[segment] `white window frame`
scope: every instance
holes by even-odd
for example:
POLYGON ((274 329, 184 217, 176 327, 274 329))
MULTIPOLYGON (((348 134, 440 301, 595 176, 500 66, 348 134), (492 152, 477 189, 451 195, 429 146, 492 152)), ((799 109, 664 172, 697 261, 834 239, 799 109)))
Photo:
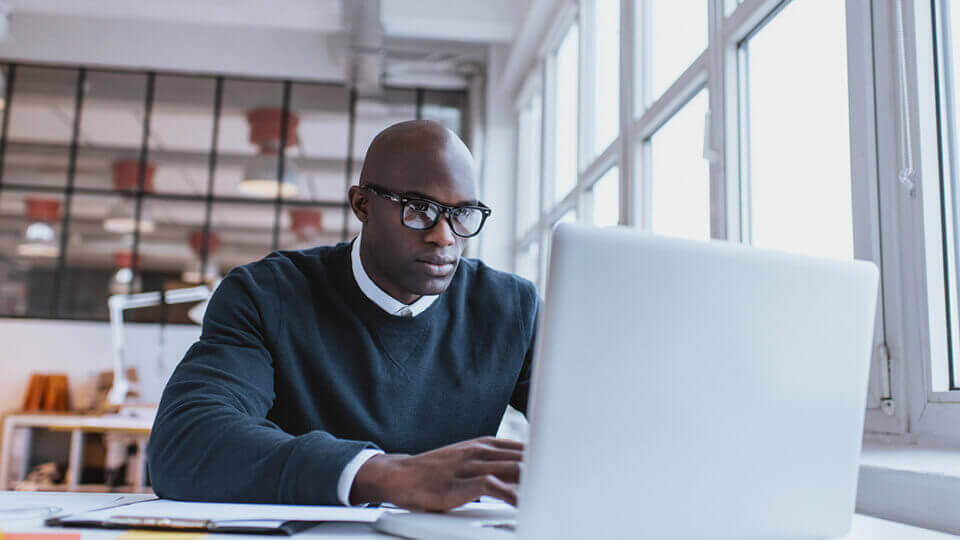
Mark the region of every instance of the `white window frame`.
MULTIPOLYGON (((540 161, 539 176, 536 180, 540 184, 538 188, 537 214, 534 219, 534 230, 543 213, 544 196, 544 177, 543 170, 544 158, 543 139, 545 135, 544 124, 544 115, 545 105, 543 76, 544 72, 543 61, 538 61, 524 82, 514 101, 515 129, 519 129, 519 118, 522 112, 532 106, 532 102, 535 97, 539 97, 540 115, 540 138, 541 147, 538 157, 540 161)), ((514 218, 514 261, 518 260, 521 255, 532 245, 536 244, 538 263, 533 282, 539 286, 541 277, 541 255, 542 247, 539 243, 539 239, 522 235, 517 225, 519 221, 518 213, 514 218)), ((522 196, 519 181, 514 181, 514 192, 518 199, 522 196)), ((515 179, 519 172, 519 155, 514 165, 515 179)), ((522 207, 518 203, 517 212, 522 207)), ((518 143, 520 135, 518 131, 517 136, 518 143)))
MULTIPOLYGON (((939 198, 939 147, 932 47, 918 47, 918 43, 932 43, 932 15, 929 0, 846 0, 851 182, 855 257, 876 262, 882 273, 865 429, 868 437, 916 441, 960 441, 960 391, 933 392, 930 372, 939 350, 945 347, 938 317, 944 317, 943 274, 939 198), (907 75, 907 123, 900 121, 901 92, 889 84, 899 80, 895 7, 902 2, 907 75), (913 194, 898 178, 904 141, 910 140, 915 170, 913 194)), ((743 71, 739 66, 740 45, 786 4, 784 0, 708 0, 708 46, 660 97, 646 107, 650 64, 637 56, 636 40, 649 38, 642 28, 647 19, 634 17, 638 10, 647 11, 645 0, 621 0, 620 33, 620 128, 618 138, 589 162, 582 159, 591 124, 580 116, 578 178, 575 188, 561 201, 554 203, 548 180, 552 175, 550 56, 579 12, 588 13, 591 0, 565 1, 539 54, 542 62, 533 68, 543 82, 543 132, 541 213, 536 224, 527 231, 516 231, 518 251, 533 242, 539 242, 542 277, 548 256, 548 238, 553 224, 571 208, 578 209, 578 219, 589 219, 590 189, 612 165, 620 168, 620 224, 649 230, 651 222, 649 138, 702 88, 708 91, 709 111, 704 155, 709 159, 711 238, 747 243, 748 207, 744 199, 746 132, 743 71)), ((580 23, 580 72, 590 60, 592 25, 580 23)), ((579 115, 591 109, 591 87, 580 77, 579 115)))
MULTIPOLYGON (((935 362, 944 362, 947 344, 944 329, 946 311, 941 236, 940 186, 938 118, 934 64, 932 13, 930 0, 902 0, 902 16, 908 105, 906 126, 899 121, 899 102, 887 107, 878 106, 878 124, 890 126, 878 130, 887 148, 904 144, 898 128, 907 132, 914 163, 913 188, 901 182, 898 173, 903 165, 899 152, 879 153, 885 161, 881 170, 881 203, 885 195, 896 205, 889 218, 891 227, 884 227, 882 234, 895 233, 899 244, 887 264, 896 263, 901 273, 886 297, 896 296, 900 309, 886 313, 889 320, 897 317, 902 334, 888 334, 894 360, 891 364, 895 374, 899 371, 900 387, 894 386, 894 397, 900 391, 905 394, 904 407, 898 407, 898 414, 908 413, 906 434, 912 440, 960 443, 960 391, 935 391, 932 386, 932 370, 935 362)), ((878 64, 884 51, 896 51, 895 3, 874 2, 875 20, 883 21, 874 27, 877 44, 878 64)), ((899 66, 897 57, 886 62, 891 70, 899 66)))

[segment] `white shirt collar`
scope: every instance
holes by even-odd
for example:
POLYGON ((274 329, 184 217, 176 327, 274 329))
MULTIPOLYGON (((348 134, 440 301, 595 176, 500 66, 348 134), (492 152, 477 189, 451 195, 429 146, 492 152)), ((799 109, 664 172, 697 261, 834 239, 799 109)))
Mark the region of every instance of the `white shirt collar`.
POLYGON ((354 240, 351 250, 351 254, 353 275, 357 284, 366 297, 387 313, 396 316, 406 316, 415 317, 427 309, 440 295, 428 295, 422 296, 412 304, 407 305, 394 298, 380 288, 368 275, 363 267, 360 254, 361 234, 354 240))

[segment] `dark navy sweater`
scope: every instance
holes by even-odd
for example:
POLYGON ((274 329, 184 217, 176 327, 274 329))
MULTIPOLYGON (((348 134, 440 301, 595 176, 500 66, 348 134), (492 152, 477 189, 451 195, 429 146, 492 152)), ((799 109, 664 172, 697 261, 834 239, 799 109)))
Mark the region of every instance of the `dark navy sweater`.
POLYGON ((508 402, 523 412, 526 408, 539 300, 531 282, 491 269, 478 260, 462 259, 447 290, 417 318, 396 317, 383 311, 362 293, 352 275, 349 242, 337 246, 278 252, 231 271, 216 290, 205 313, 200 339, 190 347, 164 390, 148 446, 149 473, 154 491, 161 497, 185 500, 337 505, 337 481, 345 465, 363 448, 414 454, 478 436, 495 435, 508 402))

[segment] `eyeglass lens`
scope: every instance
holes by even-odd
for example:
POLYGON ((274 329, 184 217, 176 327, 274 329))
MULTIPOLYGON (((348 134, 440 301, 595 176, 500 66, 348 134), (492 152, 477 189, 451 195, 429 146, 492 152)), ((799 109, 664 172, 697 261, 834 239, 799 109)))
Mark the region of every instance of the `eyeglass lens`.
MULTIPOLYGON (((420 230, 430 228, 435 225, 442 214, 441 208, 427 201, 410 201, 404 206, 403 221, 405 225, 411 228, 420 230)), ((464 207, 452 211, 451 219, 454 232, 462 236, 469 236, 477 233, 483 221, 482 212, 474 208, 464 207)))

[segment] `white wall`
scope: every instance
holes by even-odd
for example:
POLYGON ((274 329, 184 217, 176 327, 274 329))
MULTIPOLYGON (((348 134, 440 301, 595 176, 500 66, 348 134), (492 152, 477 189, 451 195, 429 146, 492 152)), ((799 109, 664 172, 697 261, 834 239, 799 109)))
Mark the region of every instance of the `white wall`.
MULTIPOLYGON (((0 411, 10 411, 21 407, 30 374, 34 372, 62 372, 69 376, 72 407, 87 407, 94 392, 97 372, 112 369, 110 329, 108 323, 7 319, 0 319, 0 340, 3 352, 0 358, 0 411)), ((125 328, 128 364, 137 367, 141 378, 141 395, 145 402, 157 402, 168 377, 185 352, 200 335, 200 326, 167 326, 164 331, 163 370, 158 363, 160 333, 158 324, 127 324, 125 328)))

